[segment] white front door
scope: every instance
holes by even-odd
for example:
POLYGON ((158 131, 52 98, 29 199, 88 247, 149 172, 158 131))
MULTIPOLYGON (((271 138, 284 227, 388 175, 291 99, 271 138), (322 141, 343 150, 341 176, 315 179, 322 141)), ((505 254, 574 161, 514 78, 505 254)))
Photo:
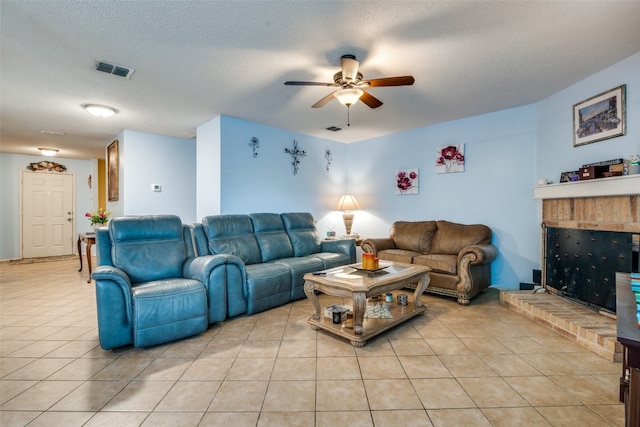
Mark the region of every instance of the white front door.
POLYGON ((74 178, 72 174, 22 171, 22 258, 30 258, 69 255, 73 253, 73 229, 74 225, 73 214, 73 182, 74 178))

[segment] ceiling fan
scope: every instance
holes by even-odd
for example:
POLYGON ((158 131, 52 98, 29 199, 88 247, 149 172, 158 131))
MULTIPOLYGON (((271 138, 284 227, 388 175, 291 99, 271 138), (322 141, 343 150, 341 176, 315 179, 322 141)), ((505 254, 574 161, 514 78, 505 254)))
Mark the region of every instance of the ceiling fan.
POLYGON ((407 76, 391 77, 367 80, 363 80, 363 76, 359 69, 359 64, 354 55, 349 54, 341 56, 341 71, 334 74, 333 83, 290 81, 285 82, 284 85, 305 86, 319 86, 338 87, 338 89, 313 104, 311 108, 321 108, 334 98, 344 105, 348 108, 359 100, 371 108, 378 108, 384 103, 364 90, 365 88, 396 86, 413 85, 414 81, 414 76, 407 76))

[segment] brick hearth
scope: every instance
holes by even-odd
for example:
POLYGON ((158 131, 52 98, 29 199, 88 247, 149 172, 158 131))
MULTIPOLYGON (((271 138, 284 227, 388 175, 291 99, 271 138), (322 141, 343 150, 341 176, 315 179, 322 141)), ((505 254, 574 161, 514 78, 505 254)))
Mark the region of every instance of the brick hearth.
POLYGON ((534 293, 530 291, 500 291, 500 300, 502 304, 565 337, 577 343, 610 361, 622 362, 622 347, 617 341, 617 327, 616 320, 601 314, 594 310, 553 294, 542 292, 534 293))

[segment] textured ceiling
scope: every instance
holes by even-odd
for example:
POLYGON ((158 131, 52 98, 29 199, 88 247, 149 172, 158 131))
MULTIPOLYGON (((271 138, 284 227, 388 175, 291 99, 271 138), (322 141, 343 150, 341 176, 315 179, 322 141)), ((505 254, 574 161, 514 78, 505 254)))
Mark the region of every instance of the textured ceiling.
POLYGON ((196 127, 220 114, 343 142, 351 142, 535 102, 640 51, 640 1, 545 2, 356 1, 1 1, 0 28, 1 151, 35 155, 37 146, 59 147, 62 158, 101 158, 110 139, 125 129, 189 138, 195 134, 196 127), (286 80, 330 81, 339 67, 341 54, 356 54, 365 79, 412 74, 416 80, 414 86, 373 88, 368 91, 385 103, 381 108, 370 109, 360 102, 351 108, 351 126, 346 128, 347 110, 335 100, 318 110, 309 107, 333 88, 284 86, 286 80), (97 59, 136 69, 130 80, 98 72, 93 67, 97 59), (80 108, 83 103, 109 104, 120 112, 110 119, 95 119, 80 108), (41 134, 41 130, 63 132, 64 136, 41 134), (324 129, 333 125, 344 128, 336 133, 324 129))

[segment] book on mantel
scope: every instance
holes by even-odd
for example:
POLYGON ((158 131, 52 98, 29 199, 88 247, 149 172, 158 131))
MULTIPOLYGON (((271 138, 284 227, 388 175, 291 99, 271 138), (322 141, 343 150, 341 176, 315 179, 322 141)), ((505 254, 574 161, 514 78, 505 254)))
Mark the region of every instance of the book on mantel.
POLYGON ((640 327, 640 273, 630 273, 631 284, 631 288, 633 292, 635 297, 636 307, 636 315, 639 329, 640 327))

